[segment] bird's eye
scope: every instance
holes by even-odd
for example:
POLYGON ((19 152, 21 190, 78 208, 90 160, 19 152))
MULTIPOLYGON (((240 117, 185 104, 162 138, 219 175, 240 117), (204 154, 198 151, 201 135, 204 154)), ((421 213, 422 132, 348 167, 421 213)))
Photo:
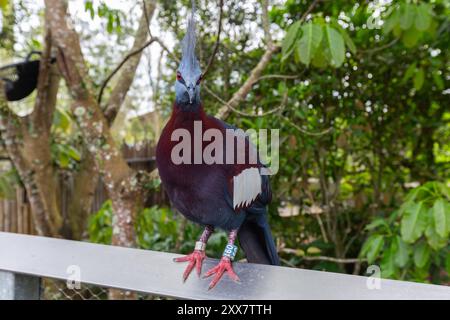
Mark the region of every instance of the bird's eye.
POLYGON ((200 84, 202 80, 203 76, 201 75, 197 81, 197 85, 201 85, 200 84))
POLYGON ((182 77, 180 71, 179 73, 178 71, 176 76, 178 81, 182 80, 182 77))

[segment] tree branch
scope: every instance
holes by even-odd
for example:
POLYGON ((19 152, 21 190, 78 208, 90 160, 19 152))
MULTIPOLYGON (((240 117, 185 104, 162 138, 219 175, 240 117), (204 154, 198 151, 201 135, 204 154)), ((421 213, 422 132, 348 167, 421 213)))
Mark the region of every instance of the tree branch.
POLYGON ((220 10, 218 24, 217 38, 215 44, 213 51, 213 52, 205 69, 202 75, 203 80, 205 78, 213 63, 219 47, 221 34, 222 29, 223 9, 223 0, 219 0, 219 6, 220 10))
POLYGON ((348 264, 352 264, 359 263, 366 260, 362 259, 354 258, 347 259, 343 259, 331 257, 323 256, 305 256, 301 258, 307 261, 327 261, 337 263, 348 264))
POLYGON ((262 18, 262 22, 266 44, 269 47, 273 45, 273 42, 270 30, 270 23, 268 11, 269 1, 267 0, 262 0, 262 12, 263 10, 262 18))
POLYGON ((47 28, 46 29, 44 40, 45 45, 44 50, 41 55, 36 97, 33 111, 31 115, 31 120, 44 130, 49 131, 53 122, 53 115, 56 105, 57 94, 59 87, 60 75, 56 67, 52 66, 51 62, 52 58, 51 52, 52 52, 51 30, 47 28))
POLYGON ((354 258, 346 259, 342 259, 333 257, 323 256, 303 256, 298 254, 298 250, 294 249, 286 248, 284 248, 280 250, 285 253, 292 254, 298 256, 304 260, 309 261, 327 261, 336 263, 347 264, 353 264, 363 262, 367 260, 365 259, 354 258))
POLYGON ((287 100, 287 91, 285 94, 282 101, 281 105, 269 111, 263 113, 253 114, 246 113, 236 109, 225 101, 212 91, 209 87, 205 86, 204 85, 205 90, 220 102, 228 106, 231 110, 237 114, 247 117, 254 117, 252 118, 262 117, 273 114, 281 110, 286 106, 287 100))
POLYGON ((273 55, 281 49, 277 46, 272 46, 267 49, 259 62, 256 66, 251 72, 249 77, 244 83, 232 97, 232 98, 221 107, 216 115, 216 117, 223 120, 227 118, 232 110, 237 108, 238 104, 243 101, 251 90, 254 82, 258 79, 263 71, 269 63, 273 55))
POLYGON ((362 54, 372 54, 386 49, 389 48, 397 43, 399 40, 397 37, 390 42, 382 46, 370 49, 364 50, 359 50, 358 52, 362 54))
POLYGON ((314 0, 303 14, 301 18, 300 19, 301 22, 305 21, 305 20, 307 17, 313 10, 317 4, 321 1, 323 0, 314 0))
POLYGON ((101 103, 104 91, 109 82, 120 70, 126 63, 127 61, 136 55, 141 54, 143 50, 144 50, 154 42, 158 40, 156 38, 152 38, 143 45, 143 46, 136 50, 127 54, 124 58, 119 64, 104 81, 101 87, 99 95, 97 99, 97 103, 100 105, 101 103))
POLYGON ((227 118, 231 111, 235 110, 239 103, 243 101, 251 90, 254 83, 261 75, 263 71, 269 63, 273 55, 280 50, 280 46, 275 46, 272 42, 270 34, 270 27, 268 13, 268 0, 262 1, 263 12, 262 17, 267 44, 267 48, 265 52, 259 62, 251 72, 249 77, 228 102, 223 105, 219 110, 216 116, 223 120, 227 118))
POLYGON ((109 123, 113 121, 123 103, 135 77, 136 71, 141 60, 143 50, 153 43, 154 39, 146 43, 148 36, 147 29, 149 29, 149 22, 156 8, 156 4, 154 0, 144 0, 143 12, 140 21, 135 37, 133 46, 131 51, 106 79, 101 88, 98 100, 99 105, 101 106, 102 97, 108 83, 119 70, 123 68, 117 83, 112 92, 105 108, 105 115, 109 123), (143 47, 141 43, 145 43, 145 45, 143 47))
POLYGON ((294 123, 288 118, 286 116, 280 115, 281 118, 288 123, 297 130, 301 133, 306 135, 313 136, 322 136, 327 134, 331 132, 334 128, 332 127, 320 132, 311 132, 304 129, 294 123))
POLYGON ((162 40, 158 38, 154 38, 155 40, 155 42, 157 42, 165 52, 169 55, 171 59, 178 63, 180 63, 180 60, 172 53, 174 52, 171 52, 162 40))
POLYGON ((301 76, 299 75, 280 75, 274 74, 272 75, 265 75, 258 78, 257 78, 253 84, 254 84, 263 80, 272 79, 282 79, 286 80, 291 79, 297 79, 301 76))
MULTIPOLYGON (((147 28, 146 27, 149 37, 153 37, 152 36, 150 25, 151 19, 149 16, 149 10, 147 8, 146 0, 142 0, 143 9, 143 13, 146 20, 146 24, 147 28)), ((152 15, 154 10, 154 9, 150 11, 152 12, 152 15)))

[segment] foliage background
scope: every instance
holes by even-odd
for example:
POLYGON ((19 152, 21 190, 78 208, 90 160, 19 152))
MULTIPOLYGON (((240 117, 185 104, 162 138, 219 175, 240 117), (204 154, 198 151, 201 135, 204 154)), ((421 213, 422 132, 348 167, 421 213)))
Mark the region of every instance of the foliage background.
MULTIPOLYGON (((272 178, 274 194, 270 210, 272 228, 283 263, 289 266, 359 274, 364 274, 368 264, 380 264, 383 277, 433 283, 448 284, 450 269, 449 246, 450 218, 450 170, 449 54, 449 1, 314 1, 314 9, 306 17, 302 16, 313 1, 288 0, 271 2, 269 13, 273 41, 281 47, 249 94, 226 121, 244 129, 277 128, 281 129, 280 172, 272 178)), ((249 76, 252 69, 264 53, 265 40, 261 18, 261 6, 259 1, 244 2, 231 0, 225 2, 222 34, 217 56, 205 82, 208 89, 201 92, 207 113, 215 114, 249 76)), ((96 90, 125 54, 140 6, 139 1, 128 1, 125 5, 113 6, 107 1, 78 1, 71 11, 83 12, 75 20, 96 90)), ((136 120, 135 115, 151 110, 159 113, 164 120, 169 116, 174 97, 173 84, 177 64, 165 51, 151 47, 144 55, 115 136, 117 142, 135 145, 157 139, 159 132, 150 125, 136 120)), ((189 253, 201 230, 162 204, 141 210, 136 223, 137 243, 140 248, 189 253)), ((43 6, 24 0, 0 1, 3 11, 0 56, 4 62, 23 57, 31 48, 40 49, 42 41, 40 22, 43 6)), ((63 87, 60 94, 52 130, 52 153, 55 167, 70 172, 80 170, 79 163, 82 158, 80 132, 69 109, 70 98, 63 87)), ((160 1, 151 27, 161 34, 176 57, 180 54, 179 42, 183 34, 190 1, 160 1)), ((197 1, 200 24, 198 51, 202 66, 206 66, 216 40, 216 24, 218 9, 206 1, 197 1)), ((100 211, 91 216, 87 230, 91 241, 110 244, 113 229, 111 204, 107 201, 100 211)), ((216 233, 208 246, 208 255, 218 257, 226 240, 225 233, 216 233)), ((16 181, 8 170, 0 182, 1 195, 6 196, 10 185, 16 181)), ((27 112, 32 104, 25 102, 13 106, 18 114, 27 112)))

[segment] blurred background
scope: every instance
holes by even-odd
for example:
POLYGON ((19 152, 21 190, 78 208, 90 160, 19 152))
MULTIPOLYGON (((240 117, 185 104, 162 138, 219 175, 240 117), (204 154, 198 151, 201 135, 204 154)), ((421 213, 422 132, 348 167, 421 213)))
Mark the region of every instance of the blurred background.
MULTIPOLYGON (((300 0, 272 1, 208 1, 198 0, 197 5, 198 37, 197 51, 203 70, 214 55, 202 88, 202 98, 205 110, 243 129, 280 129, 280 171, 272 177, 273 200, 269 212, 273 234, 284 266, 365 275, 368 265, 379 265, 382 277, 396 279, 448 285, 450 268, 449 242, 450 222, 450 63, 449 58, 450 4, 447 0, 424 1, 306 1, 300 0), (247 84, 245 96, 235 96, 247 84), (222 26, 218 42, 219 19, 222 26)), ((104 111, 127 72, 131 75, 130 89, 123 92, 120 107, 108 127, 116 148, 131 169, 151 173, 155 168, 154 149, 161 131, 170 114, 174 97, 174 83, 182 39, 190 9, 190 1, 145 1, 148 14, 144 14, 142 0, 70 0, 67 8, 78 36, 95 97, 110 74, 131 50, 142 46, 149 38, 148 31, 158 39, 133 58, 106 84, 103 95, 104 111), (128 63, 136 67, 124 72, 128 63)), ((14 156, 7 130, 2 126, 0 158, 0 231, 45 235, 109 244, 113 241, 116 225, 114 206, 104 178, 107 173, 92 156, 96 154, 84 141, 82 124, 65 81, 61 78, 54 110, 49 113, 48 154, 39 153, 42 148, 25 143, 22 151, 30 169, 27 175, 14 156), (44 204, 50 197, 57 227, 51 235, 37 229, 39 210, 34 210, 33 189, 44 204), (41 187, 32 167, 41 156, 48 158, 52 183, 41 187)), ((172 210, 157 177, 146 183, 143 204, 131 218, 134 226, 133 246, 150 250, 190 253, 202 230, 172 210)), ((1 0, 0 60, 2 66, 21 61, 33 50, 44 50, 44 0, 1 0)), ((36 110, 36 92, 24 100, 8 103, 8 109, 15 119, 31 119, 36 110)), ((207 246, 208 257, 220 257, 227 235, 218 231, 207 246)), ((26 132, 36 129, 27 121, 26 132)))

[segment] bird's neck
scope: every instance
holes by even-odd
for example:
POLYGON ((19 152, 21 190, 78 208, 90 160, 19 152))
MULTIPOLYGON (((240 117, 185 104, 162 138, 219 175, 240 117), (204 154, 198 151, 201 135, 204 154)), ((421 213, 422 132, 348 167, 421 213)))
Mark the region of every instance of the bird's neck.
POLYGON ((171 121, 179 124, 188 122, 186 123, 197 121, 202 121, 205 119, 206 115, 203 108, 202 104, 200 103, 197 105, 193 105, 190 107, 183 105, 179 105, 176 103, 174 103, 173 109, 171 117, 171 121))
POLYGON ((174 111, 176 110, 184 112, 193 113, 197 112, 201 112, 202 106, 200 99, 194 99, 196 100, 191 103, 189 103, 179 102, 176 98, 174 105, 174 111))

